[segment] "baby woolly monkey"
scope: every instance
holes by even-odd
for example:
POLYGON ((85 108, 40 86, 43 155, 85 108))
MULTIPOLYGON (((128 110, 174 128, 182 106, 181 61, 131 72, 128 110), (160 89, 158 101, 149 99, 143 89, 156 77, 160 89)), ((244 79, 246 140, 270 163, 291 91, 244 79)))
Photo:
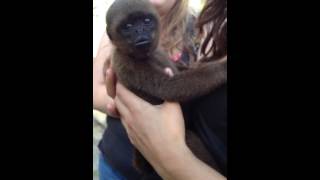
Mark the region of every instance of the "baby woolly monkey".
MULTIPOLYGON (((148 0, 116 0, 110 7, 107 13, 107 33, 111 41, 115 47, 112 57, 112 67, 119 81, 127 88, 138 96, 152 104, 160 104, 165 101, 187 102, 195 98, 206 94, 212 91, 227 80, 227 65, 226 61, 222 63, 213 61, 204 63, 197 63, 183 71, 179 71, 175 65, 164 51, 162 51, 159 45, 159 34, 160 26, 159 17, 154 7, 150 4, 148 0), (169 67, 175 76, 170 76, 164 73, 164 69, 169 67)), ((217 169, 213 159, 208 152, 198 137, 190 131, 186 131, 186 142, 193 153, 200 159, 212 167, 217 169)), ((150 165, 136 149, 134 163, 138 170, 142 172, 144 179, 159 179, 150 165)), ((106 63, 103 71, 106 71, 106 63)))

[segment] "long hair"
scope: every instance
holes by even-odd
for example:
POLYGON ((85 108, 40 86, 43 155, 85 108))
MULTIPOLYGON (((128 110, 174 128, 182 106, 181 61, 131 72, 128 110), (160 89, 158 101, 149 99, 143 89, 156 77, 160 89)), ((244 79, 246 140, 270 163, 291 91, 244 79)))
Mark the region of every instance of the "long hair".
MULTIPOLYGON (((163 17, 162 22, 162 31, 161 35, 162 41, 162 46, 169 54, 173 53, 173 51, 177 49, 186 47, 185 43, 186 44, 190 43, 191 36, 190 38, 190 33, 187 32, 190 18, 191 15, 192 17, 192 12, 189 7, 189 0, 176 0, 176 2, 168 13, 168 14, 163 17)), ((179 49, 182 50, 184 49, 179 49)))
POLYGON ((221 58, 227 55, 227 0, 207 0, 206 4, 200 14, 198 18, 197 26, 202 34, 206 31, 206 35, 202 44, 200 51, 200 54, 204 57, 200 60, 216 60, 221 58))

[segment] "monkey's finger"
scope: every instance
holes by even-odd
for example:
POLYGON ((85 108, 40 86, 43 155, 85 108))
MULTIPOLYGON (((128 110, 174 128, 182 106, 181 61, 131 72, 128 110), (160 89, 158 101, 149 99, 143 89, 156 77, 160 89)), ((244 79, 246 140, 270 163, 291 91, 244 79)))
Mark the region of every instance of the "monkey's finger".
POLYGON ((114 98, 116 95, 116 77, 114 73, 111 68, 108 68, 107 71, 106 84, 107 88, 107 92, 110 97, 114 98))
POLYGON ((167 67, 164 69, 165 75, 166 73, 169 77, 173 77, 174 75, 172 69, 168 67, 167 67))

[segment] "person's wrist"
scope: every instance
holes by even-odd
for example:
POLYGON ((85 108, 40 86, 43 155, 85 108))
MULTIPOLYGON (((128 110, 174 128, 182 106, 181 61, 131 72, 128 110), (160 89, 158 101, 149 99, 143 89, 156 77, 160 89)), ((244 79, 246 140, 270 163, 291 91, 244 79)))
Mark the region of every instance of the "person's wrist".
POLYGON ((185 165, 190 164, 193 158, 193 155, 191 151, 184 142, 179 145, 175 144, 172 148, 166 148, 167 150, 159 154, 159 161, 156 168, 158 172, 162 177, 164 179, 171 179, 171 177, 180 172, 184 171, 184 169, 185 165))

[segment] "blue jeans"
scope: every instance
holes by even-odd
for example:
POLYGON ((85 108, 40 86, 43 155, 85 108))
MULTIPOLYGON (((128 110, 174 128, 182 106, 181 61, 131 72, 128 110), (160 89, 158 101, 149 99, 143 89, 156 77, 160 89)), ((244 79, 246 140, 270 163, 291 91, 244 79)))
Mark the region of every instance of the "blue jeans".
POLYGON ((112 168, 100 153, 99 158, 99 179, 102 180, 125 180, 125 178, 121 176, 118 172, 113 169, 112 168))

